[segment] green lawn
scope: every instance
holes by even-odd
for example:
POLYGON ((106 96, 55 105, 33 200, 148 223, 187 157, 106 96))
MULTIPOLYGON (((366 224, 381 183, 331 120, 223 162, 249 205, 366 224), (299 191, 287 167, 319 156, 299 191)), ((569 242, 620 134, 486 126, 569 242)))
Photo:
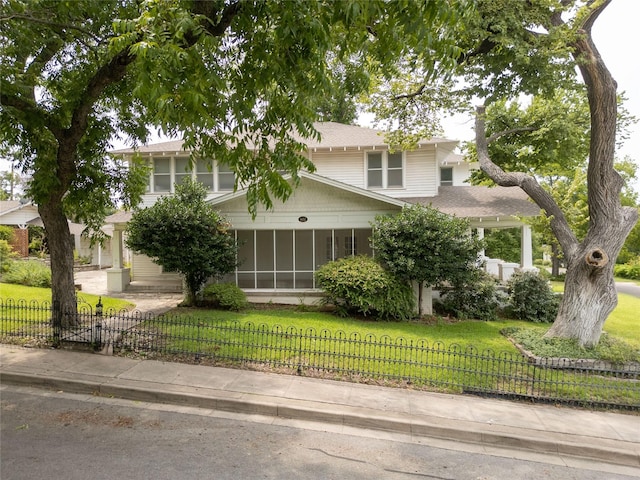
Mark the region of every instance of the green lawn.
MULTIPOLYGON (((0 283, 0 300, 4 301, 8 299, 17 301, 22 300, 28 302, 35 302, 40 303, 44 302, 51 303, 51 288, 28 287, 14 284, 0 283)), ((132 310, 134 306, 131 302, 121 299, 106 297, 101 297, 105 312, 112 308, 118 311, 122 309, 132 310)), ((93 310, 98 302, 99 296, 85 293, 81 291, 77 291, 78 304, 80 307, 85 306, 90 306, 93 310)))

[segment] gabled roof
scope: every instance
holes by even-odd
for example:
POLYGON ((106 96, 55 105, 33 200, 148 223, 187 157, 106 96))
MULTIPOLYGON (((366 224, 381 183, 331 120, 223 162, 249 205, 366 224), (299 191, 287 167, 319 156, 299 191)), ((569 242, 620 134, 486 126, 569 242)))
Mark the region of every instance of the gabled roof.
MULTIPOLYGON (((340 148, 387 148, 388 144, 384 140, 384 131, 361 126, 347 125, 335 122, 315 122, 314 126, 321 136, 320 140, 305 139, 297 135, 293 136, 306 146, 308 150, 323 148, 335 149, 340 148)), ((136 149, 131 148, 118 150, 111 152, 117 154, 132 154, 136 152, 143 153, 176 153, 183 152, 183 141, 178 139, 170 141, 141 146, 136 149)), ((440 138, 432 138, 419 141, 419 145, 423 145, 443 143, 454 145, 459 143, 455 140, 440 138)))
MULTIPOLYGON (((407 205, 406 201, 390 197, 386 195, 372 191, 364 189, 326 177, 304 171, 301 171, 297 174, 302 178, 306 178, 330 186, 375 200, 399 207, 407 205)), ((246 188, 235 192, 231 192, 211 199, 207 202, 213 205, 219 205, 231 200, 244 196, 246 193, 246 188)), ((288 175, 284 178, 290 178, 288 175)))
POLYGON ((514 217, 531 217, 540 215, 540 207, 531 201, 526 193, 518 187, 503 187, 497 186, 493 187, 477 186, 440 186, 438 196, 404 199, 408 202, 430 205, 444 213, 467 218, 514 217))
POLYGON ((34 205, 29 201, 26 202, 18 200, 11 200, 9 201, 0 201, 0 215, 4 215, 23 208, 34 205))

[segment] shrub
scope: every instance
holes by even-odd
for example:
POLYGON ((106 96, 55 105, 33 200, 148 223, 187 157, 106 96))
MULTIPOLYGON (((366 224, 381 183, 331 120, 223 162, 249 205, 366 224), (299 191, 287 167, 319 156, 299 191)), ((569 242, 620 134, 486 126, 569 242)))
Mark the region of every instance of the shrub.
POLYGON ((246 307, 248 303, 244 291, 232 283, 215 283, 207 286, 203 291, 203 299, 205 303, 210 304, 216 307, 229 310, 238 311, 246 307))
POLYGON ((441 297, 440 301, 435 304, 438 313, 449 314, 457 318, 462 319, 492 320, 496 318, 498 309, 501 303, 500 298, 500 293, 497 288, 497 281, 489 274, 481 270, 477 270, 473 279, 460 285, 454 287, 450 290, 446 291, 441 297))
POLYGON ((413 291, 409 284, 387 271, 375 260, 367 256, 362 255, 344 258, 325 264, 316 273, 316 279, 318 287, 325 291, 325 303, 334 305, 338 314, 345 316, 351 313, 356 313, 386 320, 408 320, 414 316, 415 306, 413 291))
POLYGON ((2 241, 11 242, 14 236, 14 230, 15 229, 10 226, 6 225, 0 225, 0 241, 2 241))
POLYGON ((51 272, 50 268, 41 262, 36 260, 29 260, 27 261, 15 261, 11 263, 7 271, 3 276, 3 281, 7 283, 18 284, 28 286, 51 288, 51 272))
POLYGON ((615 265, 614 268, 614 272, 615 276, 627 279, 636 280, 640 280, 640 257, 636 257, 636 258, 628 263, 615 265))
POLYGON ((537 272, 529 271, 521 271, 514 274, 507 283, 509 297, 507 309, 508 314, 518 319, 541 323, 549 323, 555 320, 558 310, 560 300, 560 296, 556 295, 553 291, 547 280, 541 276, 537 272))
POLYGON ((0 239, 0 274, 8 270, 9 267, 12 263, 12 259, 16 257, 17 255, 12 249, 7 240, 0 239))

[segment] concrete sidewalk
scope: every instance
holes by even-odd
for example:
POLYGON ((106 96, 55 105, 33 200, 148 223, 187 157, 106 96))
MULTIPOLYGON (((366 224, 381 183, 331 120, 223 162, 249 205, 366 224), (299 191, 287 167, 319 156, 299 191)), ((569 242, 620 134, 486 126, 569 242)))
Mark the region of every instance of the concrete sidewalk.
POLYGON ((524 452, 546 459, 553 457, 569 466, 588 459, 602 464, 604 469, 621 468, 628 474, 640 476, 640 416, 521 403, 462 395, 450 395, 233 369, 114 357, 64 350, 32 349, 0 344, 0 383, 43 387, 67 392, 95 394, 138 401, 197 407, 221 411, 324 424, 328 430, 346 434, 355 429, 365 429, 401 435, 409 441, 445 440, 472 444, 489 454, 500 449, 524 452))

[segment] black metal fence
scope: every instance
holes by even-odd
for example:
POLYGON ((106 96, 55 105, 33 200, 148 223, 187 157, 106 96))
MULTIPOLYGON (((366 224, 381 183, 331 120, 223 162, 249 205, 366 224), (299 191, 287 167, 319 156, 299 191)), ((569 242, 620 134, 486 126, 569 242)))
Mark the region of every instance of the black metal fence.
POLYGON ((376 382, 451 392, 460 392, 591 406, 613 407, 640 410, 640 369, 638 365, 615 365, 587 360, 551 359, 534 359, 520 354, 479 351, 473 346, 464 347, 434 342, 345 332, 228 321, 209 322, 186 316, 145 315, 111 311, 96 315, 89 307, 70 313, 59 312, 47 304, 8 301, 0 299, 0 342, 52 344, 83 343, 118 354, 257 369, 267 369, 304 375, 364 382, 376 382))

